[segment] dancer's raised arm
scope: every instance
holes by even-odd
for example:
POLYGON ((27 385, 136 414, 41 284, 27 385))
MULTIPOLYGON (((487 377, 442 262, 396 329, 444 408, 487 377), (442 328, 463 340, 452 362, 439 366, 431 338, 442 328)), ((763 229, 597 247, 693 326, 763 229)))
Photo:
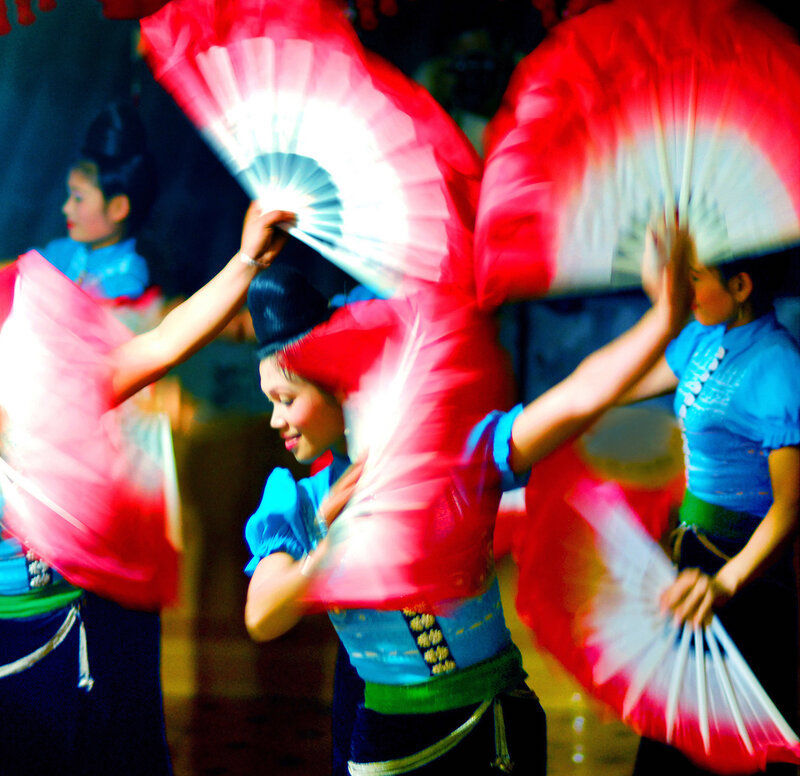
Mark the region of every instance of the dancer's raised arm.
POLYGON ((523 472, 566 441, 582 431, 601 414, 619 401, 658 362, 670 340, 676 336, 687 320, 692 290, 688 281, 688 264, 693 248, 689 235, 680 232, 674 239, 668 263, 662 273, 654 305, 633 327, 605 346, 584 359, 572 374, 526 406, 513 425, 509 463, 514 472, 523 472))
POLYGON ((184 302, 169 313, 159 325, 150 331, 136 337, 115 351, 112 384, 115 400, 121 402, 146 385, 160 378, 172 367, 183 361, 218 335, 244 304, 249 283, 259 270, 269 266, 285 244, 288 234, 278 226, 294 221, 294 214, 286 211, 261 212, 254 202, 248 210, 243 227, 240 250, 215 277, 184 302))

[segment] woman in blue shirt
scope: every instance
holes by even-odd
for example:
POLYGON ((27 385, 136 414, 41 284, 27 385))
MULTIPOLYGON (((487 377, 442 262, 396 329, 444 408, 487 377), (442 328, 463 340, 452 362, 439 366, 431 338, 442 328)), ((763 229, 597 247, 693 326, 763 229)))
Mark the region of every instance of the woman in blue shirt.
MULTIPOLYGON (((3 532, 0 538, 0 772, 4 774, 60 773, 99 776, 114 773, 169 776, 171 767, 165 732, 160 677, 160 623, 158 611, 139 609, 76 587, 58 572, 58 559, 49 559, 53 566, 37 555, 36 547, 23 547, 17 539, 3 532)), ((241 249, 211 281, 166 316, 156 328, 130 339, 108 355, 110 403, 115 406, 163 375, 216 336, 240 309, 250 282, 260 268, 269 264, 288 236, 274 226, 292 220, 293 214, 280 211, 262 215, 252 207, 243 228, 241 249)), ((42 291, 41 305, 59 305, 42 291)), ((86 494, 87 508, 91 508, 91 494, 86 494)), ((58 384, 49 387, 50 392, 58 392, 58 384)))
MULTIPOLYGON (((776 279, 766 260, 744 260, 713 267, 694 264, 690 272, 694 293, 694 319, 668 347, 664 356, 626 399, 634 400, 675 390, 675 410, 683 433, 687 487, 673 541, 673 558, 681 571, 675 583, 665 592, 661 603, 681 621, 704 623, 716 612, 762 684, 791 725, 797 720, 797 602, 791 548, 797 532, 800 497, 800 349, 789 333, 777 322, 772 304, 776 279)), ((637 759, 636 774, 705 774, 672 748, 643 739, 637 759)), ((772 764, 766 773, 796 773, 793 766, 772 764)))
MULTIPOLYGON (((544 773, 547 762, 542 710, 524 685, 520 657, 505 624, 495 576, 483 593, 463 600, 443 617, 420 611, 334 610, 329 614, 358 674, 365 682, 364 702, 357 708, 350 743, 350 774, 389 773, 487 773, 514 768, 524 773, 544 773)), ((275 355, 327 317, 324 301, 297 275, 282 277, 270 270, 251 283, 248 300, 259 344, 261 387, 273 404, 272 426, 279 432, 287 448, 299 461, 310 462, 329 450, 333 452, 332 466, 296 484, 285 470, 276 470, 269 478, 260 507, 247 524, 246 536, 254 557, 246 569, 251 576, 245 612, 246 626, 255 640, 276 638, 291 628, 305 613, 304 593, 328 549, 327 528, 353 493, 360 465, 350 466, 340 400, 318 385, 286 370, 275 355)), ((683 281, 673 282, 635 327, 587 359, 568 378, 523 409, 490 413, 472 430, 463 457, 485 464, 486 478, 477 487, 499 503, 501 487, 517 485, 533 464, 598 417, 656 361, 685 318, 683 281)), ((688 247, 680 241, 672 271, 678 273, 688 247)))
POLYGON ((51 263, 95 297, 137 299, 149 285, 149 273, 146 261, 136 250, 136 236, 147 217, 155 198, 157 185, 154 160, 147 147, 145 129, 135 110, 129 105, 115 104, 103 111, 90 125, 78 160, 69 170, 67 184, 68 196, 62 208, 69 236, 51 241, 41 252, 51 263))

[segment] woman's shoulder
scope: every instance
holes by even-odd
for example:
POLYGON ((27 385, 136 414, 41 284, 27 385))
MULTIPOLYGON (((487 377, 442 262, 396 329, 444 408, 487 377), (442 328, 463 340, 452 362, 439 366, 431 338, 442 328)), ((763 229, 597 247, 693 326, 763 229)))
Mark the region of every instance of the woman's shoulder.
POLYGON ((745 402, 748 413, 763 418, 773 430, 768 436, 768 446, 775 447, 784 444, 796 444, 800 433, 800 348, 797 342, 786 329, 779 325, 766 328, 750 349, 738 395, 745 402))
POLYGON ((297 480, 287 468, 276 468, 270 474, 265 484, 260 504, 245 525, 245 538, 254 557, 245 570, 251 573, 258 560, 274 552, 286 552, 297 559, 314 548, 318 538, 314 523, 314 516, 320 498, 326 491, 325 482, 328 475, 325 469, 314 476, 297 480))
POLYGON ((800 380, 800 344, 786 328, 778 322, 773 314, 765 321, 751 344, 750 355, 749 371, 758 374, 770 373, 782 375, 791 380, 800 380))
POLYGON ((46 243, 44 247, 35 249, 51 263, 63 272, 76 253, 83 248, 82 244, 73 240, 68 237, 60 237, 46 243))

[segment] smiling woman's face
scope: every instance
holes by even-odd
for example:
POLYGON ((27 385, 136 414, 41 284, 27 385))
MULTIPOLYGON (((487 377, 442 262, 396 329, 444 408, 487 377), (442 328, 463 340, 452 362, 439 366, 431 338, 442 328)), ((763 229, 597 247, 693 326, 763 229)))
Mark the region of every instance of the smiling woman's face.
POLYGON ((280 434, 286 447, 299 462, 310 463, 328 450, 344 454, 346 450, 343 415, 341 405, 330 395, 324 392, 313 384, 293 375, 288 375, 278 366, 274 357, 269 357, 261 361, 259 369, 262 390, 273 405, 271 424, 280 434))

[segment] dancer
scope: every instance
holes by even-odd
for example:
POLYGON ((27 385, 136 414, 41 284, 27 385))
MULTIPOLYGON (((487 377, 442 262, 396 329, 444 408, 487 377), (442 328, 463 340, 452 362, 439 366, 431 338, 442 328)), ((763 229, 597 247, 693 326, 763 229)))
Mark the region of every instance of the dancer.
MULTIPOLYGON (((350 773, 400 773, 495 772, 495 767, 544 774, 546 766, 545 714, 525 683, 519 653, 505 625, 495 576, 485 592, 463 601, 445 616, 413 611, 335 610, 329 614, 356 670, 366 683, 364 703, 357 708, 350 743, 350 773)), ((271 270, 255 279, 247 296, 259 345, 261 388, 274 405, 272 423, 298 461, 310 461, 330 449, 334 454, 331 467, 296 484, 285 470, 275 470, 268 480, 261 505, 248 522, 245 534, 254 557, 246 569, 251 576, 245 612, 247 629, 255 640, 274 639, 295 625, 305 612, 304 594, 329 549, 325 533, 354 491, 362 463, 350 464, 340 398, 284 368, 277 355, 328 316, 325 302, 298 276, 283 277, 271 270)), ((506 487, 518 486, 533 464, 594 420, 651 367, 685 320, 687 292, 681 274, 689 248, 686 238, 678 239, 669 273, 664 274, 657 302, 632 329, 582 362, 572 375, 523 409, 491 413, 472 433, 463 457, 485 463, 485 478, 481 484, 499 503, 501 479, 506 487)), ((376 554, 392 548, 375 547, 376 554)))
MULTIPOLYGON (((777 321, 772 303, 779 277, 767 259, 745 259, 710 267, 694 262, 690 270, 695 318, 668 347, 665 354, 625 399, 632 401, 676 390, 675 406, 685 443, 687 487, 672 540, 673 558, 681 573, 664 595, 661 604, 679 620, 705 624, 716 613, 770 697, 794 729, 797 719, 797 604, 792 547, 797 532, 800 497, 800 349, 789 333, 777 321)), ((643 776, 663 774, 706 774, 676 750, 648 739, 641 740, 634 773, 643 776)), ((770 764, 766 774, 795 774, 795 765, 770 764)))
MULTIPOLYGON (((98 775, 123 771, 129 774, 169 774, 171 767, 165 735, 160 678, 160 623, 158 611, 138 610, 72 585, 36 554, 35 548, 20 547, 18 542, 0 543, 0 666, 0 739, 4 774, 65 773, 98 775)), ((242 306, 250 280, 277 255, 288 236, 274 225, 292 220, 292 213, 277 211, 264 215, 251 206, 243 228, 240 252, 205 286, 170 313, 154 330, 132 338, 110 354, 111 406, 124 400, 210 341, 242 306)), ((58 306, 59 299, 42 299, 44 305, 58 306)))
POLYGON ((62 208, 69 236, 52 240, 40 252, 59 269, 95 297, 138 299, 149 285, 149 272, 146 260, 136 251, 136 237, 147 217, 156 196, 157 180, 154 160, 148 148, 145 129, 135 109, 127 103, 110 105, 94 119, 87 132, 78 160, 69 169, 67 182, 68 196, 62 208))

